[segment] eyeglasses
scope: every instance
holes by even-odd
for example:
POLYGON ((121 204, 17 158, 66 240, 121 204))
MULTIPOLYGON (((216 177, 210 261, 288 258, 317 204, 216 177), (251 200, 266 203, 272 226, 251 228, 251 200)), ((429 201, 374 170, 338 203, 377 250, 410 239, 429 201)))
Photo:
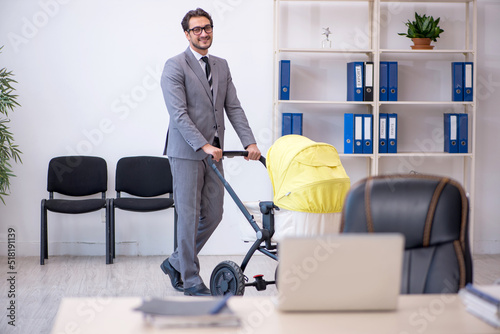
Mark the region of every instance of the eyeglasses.
POLYGON ((195 27, 187 30, 188 33, 192 31, 195 35, 200 35, 203 29, 207 34, 209 34, 213 32, 213 25, 207 24, 209 25, 207 25, 203 27, 195 27))

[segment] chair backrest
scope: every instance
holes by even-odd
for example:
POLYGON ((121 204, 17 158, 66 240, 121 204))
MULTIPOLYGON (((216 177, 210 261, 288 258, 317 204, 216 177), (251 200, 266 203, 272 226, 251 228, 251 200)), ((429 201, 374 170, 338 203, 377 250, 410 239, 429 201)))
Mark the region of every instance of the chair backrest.
POLYGON ((353 186, 347 196, 342 213, 341 231, 345 233, 358 232, 399 232, 405 236, 405 251, 401 292, 405 294, 438 293, 455 293, 467 283, 472 282, 472 263, 469 245, 468 228, 468 200, 462 187, 458 182, 443 177, 426 175, 390 175, 365 178, 353 186))
POLYGON ((47 189, 51 194, 55 192, 65 195, 72 196, 85 196, 100 193, 104 194, 107 190, 107 165, 105 160, 99 157, 85 156, 59 156, 51 159, 48 166, 47 189))
POLYGON ((146 156, 137 156, 135 157, 125 157, 120 159, 117 164, 116 171, 116 178, 115 189, 119 197, 119 192, 125 192, 132 195, 142 197, 151 197, 173 193, 173 186, 170 165, 168 159, 164 157, 146 156))

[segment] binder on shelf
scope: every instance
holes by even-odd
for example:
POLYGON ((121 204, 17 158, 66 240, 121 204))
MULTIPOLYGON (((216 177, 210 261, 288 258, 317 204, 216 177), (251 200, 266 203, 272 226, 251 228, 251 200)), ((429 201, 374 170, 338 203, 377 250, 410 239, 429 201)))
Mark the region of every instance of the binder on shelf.
POLYGON ((291 134, 292 124, 292 118, 291 113, 283 113, 282 116, 282 136, 288 135, 291 134))
POLYGON ((289 100, 290 98, 290 76, 291 72, 290 65, 291 67, 290 60, 281 60, 279 64, 280 80, 280 100, 289 100))
POLYGON ((358 154, 363 153, 363 115, 361 114, 355 114, 354 117, 354 153, 358 154))
POLYGON ((388 101, 388 62, 384 61, 380 61, 380 70, 379 75, 380 73, 379 82, 379 101, 388 101))
POLYGON ((363 85, 363 78, 364 62, 348 62, 347 65, 347 101, 363 101, 363 96, 364 92, 363 85))
POLYGON ((393 113, 392 114, 388 114, 388 127, 387 134, 388 138, 387 153, 397 153, 397 145, 398 123, 398 118, 397 114, 393 113))
POLYGON ((453 62, 451 63, 452 69, 452 101, 464 101, 463 84, 463 71, 464 65, 463 67, 463 62, 453 62))
POLYGON ((388 101, 398 101, 398 63, 396 62, 388 62, 388 101))
POLYGON ((379 116, 379 145, 378 149, 379 153, 388 153, 387 138, 388 118, 388 114, 386 113, 380 113, 379 116))
POLYGON ((450 113, 444 113, 444 151, 450 153, 458 153, 458 114, 450 113))
POLYGON ((301 135, 302 135, 302 131, 303 115, 302 113, 292 113, 292 134, 301 135))
POLYGON ((364 78, 365 76, 364 85, 364 101, 373 101, 373 90, 374 86, 373 81, 374 75, 373 66, 374 66, 373 62, 365 62, 364 67, 364 78))
POLYGON ((344 154, 350 154, 354 153, 354 114, 352 113, 345 113, 344 116, 344 154))
POLYGON ((461 153, 468 153, 468 114, 463 113, 465 114, 458 114, 458 152, 461 153))
POLYGON ((302 135, 302 113, 283 113, 282 116, 282 136, 293 134, 302 135))
POLYGON ((473 63, 471 62, 465 62, 464 65, 463 73, 464 77, 464 84, 463 88, 464 96, 464 101, 473 101, 473 63))
POLYGON ((365 114, 364 116, 363 114, 363 153, 366 154, 372 154, 373 152, 373 115, 369 114, 365 114))

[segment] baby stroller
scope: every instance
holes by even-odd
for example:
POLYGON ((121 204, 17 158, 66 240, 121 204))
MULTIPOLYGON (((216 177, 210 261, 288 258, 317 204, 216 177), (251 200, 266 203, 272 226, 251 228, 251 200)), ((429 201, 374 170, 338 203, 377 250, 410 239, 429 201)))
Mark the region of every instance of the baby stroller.
MULTIPOLYGON (((253 254, 258 251, 278 262, 277 245, 281 238, 292 235, 312 235, 338 232, 340 221, 340 214, 345 196, 350 186, 350 180, 345 171, 335 148, 329 144, 317 143, 305 137, 296 135, 290 135, 279 138, 269 149, 267 159, 261 157, 260 162, 267 168, 273 187, 274 201, 264 201, 256 203, 243 203, 217 169, 211 158, 207 159, 230 195, 249 223, 244 241, 254 241, 240 265, 232 261, 223 261, 214 268, 210 281, 211 295, 243 295, 246 286, 254 286, 258 291, 265 290, 268 284, 276 284, 276 281, 266 281, 262 275, 254 275, 254 282, 246 282, 244 271, 253 254), (253 234, 253 238, 247 234, 253 234)), ((246 156, 247 151, 227 151, 222 154, 227 157, 246 156)))

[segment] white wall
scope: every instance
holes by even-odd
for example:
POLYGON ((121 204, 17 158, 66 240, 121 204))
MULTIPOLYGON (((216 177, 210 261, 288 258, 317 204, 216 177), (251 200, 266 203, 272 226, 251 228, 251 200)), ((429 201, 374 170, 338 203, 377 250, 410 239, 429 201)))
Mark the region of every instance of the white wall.
MULTIPOLYGON (((165 60, 183 51, 188 45, 180 26, 181 19, 187 11, 199 6, 210 12, 214 19, 214 42, 211 52, 228 60, 239 95, 262 151, 266 152, 272 143, 271 124, 273 82, 273 0, 207 0, 203 1, 115 0, 34 0, 12 1, 0 0, 0 43, 5 45, 0 58, 0 67, 6 67, 16 75, 20 106, 11 116, 11 128, 22 151, 23 164, 14 165, 15 177, 5 207, 0 203, 0 254, 6 254, 7 226, 16 228, 17 255, 39 256, 40 200, 46 197, 46 178, 47 164, 51 157, 76 153, 101 156, 107 160, 109 173, 108 196, 114 196, 114 170, 119 157, 131 155, 161 155, 163 148, 168 117, 158 82, 165 60)), ((497 32, 500 28, 500 3, 492 0, 480 0, 479 5, 477 85, 478 108, 477 159, 476 173, 475 251, 481 253, 500 253, 500 225, 495 211, 500 180, 497 175, 496 134, 500 117, 495 109, 499 105, 500 53, 497 32)), ((118 254, 168 254, 172 251, 173 220, 171 211, 143 214, 116 211, 118 254)), ((78 215, 49 214, 49 254, 104 254, 104 226, 101 213, 78 215)), ((247 163, 234 159, 226 162, 226 177, 243 200, 269 200, 272 194, 269 180, 264 169, 256 163, 247 163)), ((247 223, 230 198, 226 196, 225 215, 220 227, 203 250, 203 254, 242 254, 249 248, 239 238, 239 227, 247 223)), ((229 149, 240 149, 240 143, 231 129, 225 145, 229 149)), ((329 130, 323 126, 318 130, 307 130, 317 140, 329 130)), ((338 86, 345 87, 344 77, 337 77, 338 86)), ((353 171, 353 179, 358 178, 357 171, 353 171)))

